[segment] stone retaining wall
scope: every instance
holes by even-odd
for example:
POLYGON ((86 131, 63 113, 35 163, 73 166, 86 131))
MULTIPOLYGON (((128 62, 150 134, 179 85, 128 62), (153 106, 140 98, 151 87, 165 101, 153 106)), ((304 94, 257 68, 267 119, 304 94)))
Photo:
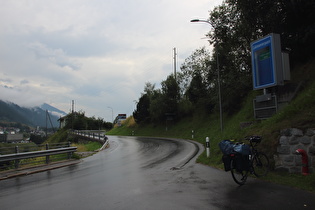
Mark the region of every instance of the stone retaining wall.
POLYGON ((302 130, 294 128, 288 128, 290 129, 285 129, 280 132, 281 136, 279 140, 279 145, 277 149, 278 154, 275 157, 275 169, 277 170, 286 171, 290 173, 301 173, 302 167, 302 160, 301 155, 296 154, 296 149, 302 149, 306 151, 308 155, 309 168, 309 172, 312 173, 315 171, 315 128, 311 129, 307 129, 304 133, 302 130))

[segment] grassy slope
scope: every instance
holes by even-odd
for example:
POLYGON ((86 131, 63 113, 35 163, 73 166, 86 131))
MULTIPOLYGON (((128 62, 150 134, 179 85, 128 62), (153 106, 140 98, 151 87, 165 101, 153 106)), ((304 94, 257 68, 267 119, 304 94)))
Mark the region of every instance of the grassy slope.
MULTIPOLYGON (((221 153, 217 145, 223 139, 241 139, 245 136, 254 134, 263 136, 263 141, 260 148, 265 151, 272 158, 275 153, 281 129, 293 127, 303 129, 315 127, 315 79, 315 60, 305 65, 299 67, 292 72, 292 82, 296 83, 303 80, 304 88, 292 102, 270 119, 262 121, 255 121, 253 118, 253 108, 252 101, 258 91, 252 91, 244 103, 241 110, 233 116, 224 116, 224 129, 222 133, 220 129, 219 115, 215 114, 208 116, 196 116, 189 118, 182 119, 178 122, 169 125, 167 131, 165 123, 158 125, 137 125, 134 121, 132 117, 128 118, 122 127, 116 127, 107 133, 111 135, 127 135, 146 136, 173 137, 177 138, 192 139, 192 130, 194 130, 194 140, 204 144, 206 136, 210 138, 210 147, 211 158, 206 158, 205 152, 198 158, 198 162, 220 168, 223 168, 221 157, 221 153), (240 127, 241 122, 255 122, 252 126, 242 129, 240 127)), ((300 175, 281 174, 273 172, 263 179, 292 186, 298 186, 300 188, 315 192, 315 178, 314 174, 307 177, 300 175)))

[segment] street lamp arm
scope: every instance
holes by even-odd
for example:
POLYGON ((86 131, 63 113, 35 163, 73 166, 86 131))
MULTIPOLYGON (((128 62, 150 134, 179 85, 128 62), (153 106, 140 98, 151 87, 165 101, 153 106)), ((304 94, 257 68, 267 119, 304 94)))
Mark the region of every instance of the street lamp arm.
POLYGON ((203 22, 207 23, 211 25, 211 22, 207 20, 193 19, 189 22, 203 22))

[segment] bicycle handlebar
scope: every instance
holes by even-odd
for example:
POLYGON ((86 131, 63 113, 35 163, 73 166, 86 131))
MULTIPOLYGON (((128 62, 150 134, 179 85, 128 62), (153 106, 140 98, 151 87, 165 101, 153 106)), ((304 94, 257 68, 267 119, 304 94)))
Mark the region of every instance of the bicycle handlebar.
POLYGON ((246 137, 245 138, 245 139, 251 142, 253 142, 257 143, 261 142, 262 138, 261 136, 248 136, 246 137))

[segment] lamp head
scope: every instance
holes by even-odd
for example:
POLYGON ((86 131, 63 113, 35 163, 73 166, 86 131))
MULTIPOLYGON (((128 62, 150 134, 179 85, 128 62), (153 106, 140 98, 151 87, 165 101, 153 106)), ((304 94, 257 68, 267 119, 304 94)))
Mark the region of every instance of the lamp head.
POLYGON ((201 20, 197 19, 193 19, 189 22, 199 22, 201 20))

